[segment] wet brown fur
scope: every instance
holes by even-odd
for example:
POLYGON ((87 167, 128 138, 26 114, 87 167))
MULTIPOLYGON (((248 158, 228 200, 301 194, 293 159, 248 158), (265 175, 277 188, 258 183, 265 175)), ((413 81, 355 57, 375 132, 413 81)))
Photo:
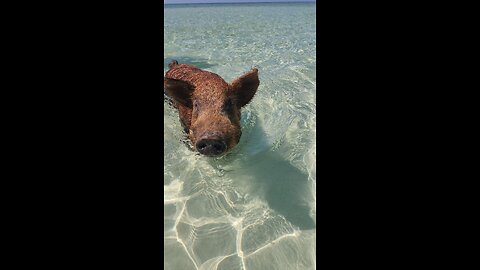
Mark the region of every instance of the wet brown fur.
POLYGON ((194 146, 200 138, 207 136, 222 138, 227 143, 227 152, 230 150, 239 142, 241 134, 240 121, 240 109, 248 103, 254 95, 259 85, 258 74, 258 70, 254 69, 246 74, 240 77, 229 84, 222 79, 219 75, 203 70, 191 65, 181 64, 173 60, 164 78, 164 87, 167 94, 173 97, 174 104, 178 110, 181 123, 194 146), (184 90, 189 87, 189 91, 184 90))

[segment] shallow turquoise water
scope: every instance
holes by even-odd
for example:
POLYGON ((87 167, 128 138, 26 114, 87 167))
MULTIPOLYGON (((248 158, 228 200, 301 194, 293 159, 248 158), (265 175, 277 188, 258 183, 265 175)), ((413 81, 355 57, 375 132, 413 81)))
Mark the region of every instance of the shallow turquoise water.
POLYGON ((197 155, 185 146, 177 112, 165 103, 164 110, 164 149, 165 153, 164 174, 164 211, 164 264, 166 269, 224 269, 228 270, 243 269, 315 269, 316 202, 316 130, 316 77, 315 73, 316 57, 316 20, 315 4, 247 4, 223 5, 203 5, 165 6, 164 49, 164 72, 169 61, 175 59, 182 63, 189 63, 216 73, 229 82, 254 67, 259 67, 261 84, 253 101, 242 110, 242 137, 239 145, 225 157, 216 159, 208 158, 197 155))

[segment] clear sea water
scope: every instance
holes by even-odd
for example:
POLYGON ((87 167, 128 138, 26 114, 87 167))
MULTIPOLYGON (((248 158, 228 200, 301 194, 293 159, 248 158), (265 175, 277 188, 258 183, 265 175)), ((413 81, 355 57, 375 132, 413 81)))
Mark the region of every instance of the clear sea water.
POLYGON ((314 3, 283 4, 221 4, 164 6, 165 15, 164 20, 164 72, 170 60, 175 59, 182 63, 189 63, 216 73, 229 82, 254 67, 259 67, 261 84, 253 101, 242 110, 242 137, 240 143, 231 153, 221 158, 209 158, 197 155, 186 147, 177 112, 165 102, 164 109, 164 151, 165 155, 164 172, 164 267, 171 270, 209 269, 286 270, 299 269, 304 270, 315 269, 316 207, 316 115, 316 12, 314 3))

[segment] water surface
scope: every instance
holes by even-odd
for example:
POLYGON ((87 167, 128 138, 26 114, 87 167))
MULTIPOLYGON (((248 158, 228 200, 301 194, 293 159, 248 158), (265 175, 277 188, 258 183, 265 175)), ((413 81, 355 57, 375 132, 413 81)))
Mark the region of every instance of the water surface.
POLYGON ((315 4, 247 4, 165 5, 164 34, 164 72, 169 61, 175 59, 182 63, 189 63, 216 73, 229 82, 254 67, 259 68, 261 84, 253 101, 242 110, 242 139, 233 151, 223 158, 208 158, 197 155, 185 146, 177 112, 165 103, 164 110, 164 193, 165 197, 164 206, 164 264, 166 269, 177 270, 202 269, 248 270, 281 269, 315 269, 316 210, 315 205, 316 168, 315 164, 316 152, 316 77, 315 73, 316 57, 316 20, 315 4))

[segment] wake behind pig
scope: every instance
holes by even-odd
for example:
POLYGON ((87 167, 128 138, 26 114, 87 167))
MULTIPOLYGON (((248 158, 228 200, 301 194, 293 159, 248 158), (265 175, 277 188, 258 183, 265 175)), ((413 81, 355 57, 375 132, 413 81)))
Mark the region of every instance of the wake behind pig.
POLYGON ((174 60, 169 65, 169 69, 164 77, 164 93, 173 101, 173 105, 178 109, 180 121, 192 144, 199 153, 208 156, 219 156, 225 154, 237 145, 240 140, 241 134, 240 119, 241 115, 240 110, 252 100, 260 83, 258 75, 258 69, 253 69, 249 72, 239 77, 230 83, 225 82, 219 75, 198 68, 192 65, 180 64, 174 60))

